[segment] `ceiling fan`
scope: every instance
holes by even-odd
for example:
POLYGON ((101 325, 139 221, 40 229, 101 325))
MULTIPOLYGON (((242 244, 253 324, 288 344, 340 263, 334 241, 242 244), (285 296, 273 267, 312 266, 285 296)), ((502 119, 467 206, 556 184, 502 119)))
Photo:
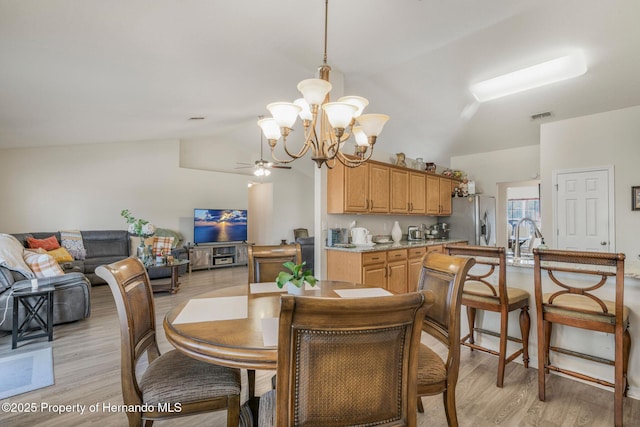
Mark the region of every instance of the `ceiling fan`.
POLYGON ((235 169, 255 168, 254 173, 255 176, 262 177, 268 176, 271 173, 269 169, 291 169, 291 166, 283 165, 277 163, 266 161, 263 157, 263 139, 262 132, 260 132, 261 137, 260 140, 260 159, 255 161, 254 164, 237 162, 237 166, 235 169))

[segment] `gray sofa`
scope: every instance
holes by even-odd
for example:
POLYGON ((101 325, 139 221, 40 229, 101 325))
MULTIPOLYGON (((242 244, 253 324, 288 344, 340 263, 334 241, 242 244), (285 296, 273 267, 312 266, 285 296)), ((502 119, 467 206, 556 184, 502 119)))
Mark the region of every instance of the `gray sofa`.
MULTIPOLYGON (((38 279, 39 286, 51 285, 55 287, 53 298, 54 303, 53 312, 53 324, 55 325, 87 318, 90 314, 90 282, 82 273, 74 272, 58 276, 38 279)), ((13 301, 12 290, 31 287, 30 279, 25 278, 21 273, 11 271, 4 267, 0 267, 0 331, 11 331, 13 323, 13 301), (4 312, 6 314, 3 321, 4 312)), ((24 307, 20 306, 19 319, 25 319, 24 307)), ((40 312, 44 315, 44 306, 40 312)))
MULTIPOLYGON (((89 280, 91 284, 106 283, 95 274, 95 270, 99 265, 108 264, 124 259, 130 255, 130 250, 129 235, 127 231, 119 230, 102 230, 98 231, 81 231, 84 246, 86 250, 86 258, 83 260, 75 260, 72 262, 62 264, 65 271, 83 273, 89 280)), ((60 232, 35 232, 33 233, 26 233, 12 234, 23 244, 24 248, 28 247, 27 242, 27 237, 42 239, 55 235, 59 243, 60 241, 60 232)))
MULTIPOLYGON (((92 285, 107 283, 95 274, 95 270, 98 266, 112 263, 121 260, 130 256, 130 236, 128 232, 123 230, 99 230, 95 231, 81 231, 84 246, 86 250, 86 259, 61 264, 65 272, 81 272, 88 278, 92 285)), ((27 237, 42 239, 55 235, 60 243, 60 232, 35 232, 27 233, 12 234, 27 248, 27 237)), ((172 269, 164 268, 149 268, 148 273, 151 280, 170 277, 172 269)), ((187 259, 186 249, 180 247, 172 250, 172 255, 176 258, 187 259)), ((187 266, 181 266, 178 274, 185 274, 187 266)))

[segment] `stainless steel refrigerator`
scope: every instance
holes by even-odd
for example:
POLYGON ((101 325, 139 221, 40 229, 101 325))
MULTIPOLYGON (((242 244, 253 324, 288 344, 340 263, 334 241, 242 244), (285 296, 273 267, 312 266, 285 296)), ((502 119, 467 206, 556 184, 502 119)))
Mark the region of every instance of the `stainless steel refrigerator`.
POLYGON ((473 195, 465 197, 456 197, 452 198, 452 215, 446 219, 442 219, 441 222, 447 222, 450 228, 449 235, 449 239, 462 239, 467 240, 470 245, 492 246, 496 246, 496 205, 494 197, 479 195, 473 195))

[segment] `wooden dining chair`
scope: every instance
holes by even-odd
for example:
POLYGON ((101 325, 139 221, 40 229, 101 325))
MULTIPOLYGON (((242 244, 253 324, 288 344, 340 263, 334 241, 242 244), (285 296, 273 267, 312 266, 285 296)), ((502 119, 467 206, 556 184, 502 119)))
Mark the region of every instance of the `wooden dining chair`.
POLYGON ((107 282, 114 297, 120 323, 121 337, 121 379, 124 404, 152 410, 141 412, 126 411, 130 426, 140 426, 145 419, 145 426, 151 426, 152 421, 227 409, 227 427, 237 427, 239 422, 240 402, 240 371, 196 360, 173 350, 160 355, 156 337, 154 301, 149 279, 145 268, 137 258, 131 257, 111 264, 98 266, 95 273, 107 282), (146 352, 149 363, 147 369, 139 377, 136 368, 139 361, 146 352))
POLYGON ((260 397, 259 422, 260 427, 276 426, 280 427, 297 425, 325 427, 356 425, 367 426, 416 426, 416 392, 417 353, 421 334, 421 325, 427 309, 434 299, 430 293, 414 292, 389 296, 339 299, 282 295, 278 338, 277 387, 260 397))
POLYGON ((284 270, 283 263, 291 261, 299 265, 302 261, 301 246, 297 243, 286 245, 252 245, 248 246, 248 265, 249 272, 248 279, 248 283, 253 283, 274 282, 279 273, 284 270))
MULTIPOLYGON (((623 399, 628 390, 627 372, 631 342, 629 331, 629 310, 624 304, 624 254, 540 249, 534 249, 534 283, 537 319, 538 347, 538 375, 539 397, 540 401, 545 401, 545 374, 552 371, 614 388, 614 425, 623 426, 623 399), (557 343, 551 344, 553 323, 561 325, 611 334, 614 336, 614 360, 609 360, 580 352, 557 343), (608 381, 562 367, 553 363, 550 358, 550 351, 614 366, 614 382, 608 381), (606 290, 605 284, 613 282, 614 300, 602 299, 602 292, 606 290), (543 283, 543 270, 549 278, 543 283)), ((563 336, 567 336, 571 331, 567 331, 563 336)))
POLYGON ((424 318, 422 328, 425 332, 434 337, 448 348, 446 360, 441 359, 435 351, 423 344, 420 345, 418 357, 417 392, 417 405, 419 412, 424 412, 421 397, 442 393, 446 417, 449 426, 458 426, 455 398, 455 390, 458 377, 460 358, 460 318, 463 284, 469 270, 475 263, 474 258, 453 256, 432 252, 426 254, 422 260, 422 266, 418 283, 418 291, 429 291, 433 293, 435 300, 434 304, 429 308, 424 318))
POLYGON ((498 356, 497 386, 502 388, 506 364, 522 355, 524 366, 528 368, 529 357, 528 348, 528 343, 530 328, 529 303, 529 293, 523 289, 507 287, 505 248, 500 247, 461 245, 445 245, 445 252, 450 255, 461 256, 469 256, 475 258, 475 264, 469 272, 465 280, 462 297, 462 305, 466 306, 469 333, 461 339, 461 343, 472 350, 477 350, 498 356), (481 328, 476 325, 476 313, 477 309, 500 313, 500 323, 499 332, 489 330, 481 328), (499 337, 499 347, 498 351, 476 343, 474 333, 479 333, 499 337), (520 338, 508 336, 508 327, 509 313, 519 309, 520 338), (509 340, 519 343, 519 348, 510 354, 507 354, 507 344, 509 340))

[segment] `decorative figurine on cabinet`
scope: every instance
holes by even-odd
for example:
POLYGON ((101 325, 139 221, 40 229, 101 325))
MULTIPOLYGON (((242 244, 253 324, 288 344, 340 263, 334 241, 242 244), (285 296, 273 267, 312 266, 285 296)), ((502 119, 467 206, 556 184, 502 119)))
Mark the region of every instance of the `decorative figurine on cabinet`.
POLYGON ((396 166, 405 167, 406 167, 405 154, 401 152, 402 153, 396 153, 396 166))

